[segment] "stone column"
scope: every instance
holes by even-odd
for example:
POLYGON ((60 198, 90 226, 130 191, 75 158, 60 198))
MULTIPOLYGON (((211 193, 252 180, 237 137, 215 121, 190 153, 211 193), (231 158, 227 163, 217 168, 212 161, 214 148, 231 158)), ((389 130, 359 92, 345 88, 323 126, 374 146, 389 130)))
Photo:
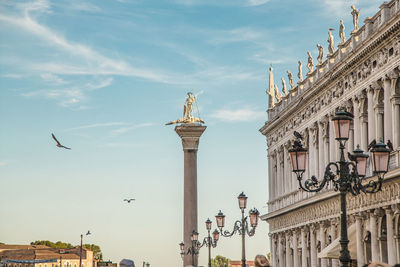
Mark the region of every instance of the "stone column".
POLYGON ((353 104, 354 118, 353 122, 354 136, 354 147, 356 147, 358 145, 362 146, 361 145, 361 128, 360 117, 359 104, 358 97, 353 97, 352 100, 353 104))
MULTIPOLYGON (((331 242, 333 242, 336 238, 336 226, 338 223, 339 222, 335 219, 331 220, 331 225, 329 231, 330 229, 331 242)), ((332 267, 339 267, 339 260, 337 259, 332 259, 332 267)))
POLYGON ((273 266, 278 266, 276 254, 276 234, 272 234, 271 236, 270 234, 271 244, 271 262, 273 266))
POLYGON ((320 121, 318 124, 319 129, 318 130, 318 152, 319 152, 318 156, 319 168, 319 172, 317 177, 323 177, 324 173, 325 164, 325 160, 324 158, 325 154, 324 150, 325 148, 324 139, 324 135, 326 131, 324 131, 324 125, 325 125, 323 121, 320 121))
POLYGON ((390 206, 389 205, 385 210, 386 215, 387 235, 387 240, 388 258, 388 262, 391 266, 392 265, 396 264, 396 253, 395 248, 396 248, 395 244, 394 235, 393 214, 393 212, 390 206))
POLYGON ((334 129, 334 124, 332 120, 333 116, 331 115, 330 114, 329 121, 329 158, 330 162, 335 162, 336 160, 336 152, 337 148, 336 143, 334 129))
POLYGON ((390 83, 390 88, 391 94, 390 98, 392 105, 392 136, 393 140, 392 141, 394 148, 396 148, 400 146, 400 94, 396 90, 396 86, 399 75, 399 71, 393 71, 389 73, 390 83))
POLYGON ((365 263, 364 250, 363 238, 362 233, 363 233, 362 224, 362 220, 363 218, 361 213, 355 215, 356 223, 356 236, 357 256, 357 266, 359 267, 363 267, 365 263))
POLYGON ((280 233, 278 235, 278 256, 279 266, 281 267, 285 266, 284 261, 284 257, 283 244, 283 240, 282 235, 284 234, 280 233))
POLYGON ((284 162, 285 164, 284 153, 284 148, 282 145, 279 149, 279 154, 278 152, 279 158, 279 170, 280 174, 278 177, 281 188, 280 195, 281 196, 285 194, 287 190, 287 179, 288 179, 285 174, 285 167, 284 162))
POLYGON ((276 192, 275 196, 278 197, 282 195, 282 180, 281 176, 282 176, 281 172, 281 168, 280 158, 281 160, 280 153, 280 148, 277 148, 276 152, 276 175, 275 179, 276 185, 276 189, 275 187, 276 192))
POLYGON ((285 250, 286 262, 286 266, 293 266, 292 259, 290 244, 290 232, 286 232, 285 235, 285 242, 286 246, 285 250))
POLYGON ((274 200, 276 197, 277 185, 276 181, 277 171, 277 160, 276 162, 277 155, 276 150, 274 150, 271 155, 271 179, 271 187, 272 185, 271 191, 270 200, 274 200))
POLYGON ((366 111, 365 105, 367 104, 367 100, 365 97, 364 93, 361 93, 358 98, 358 111, 360 124, 360 130, 359 135, 360 133, 360 147, 365 151, 367 151, 368 141, 369 137, 368 136, 368 114, 364 111, 366 111))
POLYGON ((300 267, 299 263, 298 246, 298 240, 297 231, 296 229, 292 231, 293 249, 293 267, 300 267))
POLYGON ((302 262, 301 266, 304 267, 308 267, 307 264, 307 248, 306 231, 306 227, 302 227, 301 230, 301 251, 302 249, 301 255, 302 259, 301 262, 302 262))
POLYGON ((329 132, 328 125, 329 127, 329 122, 327 117, 325 117, 325 118, 322 122, 322 128, 323 138, 324 150, 323 148, 324 154, 324 161, 322 167, 323 165, 323 174, 325 170, 325 168, 328 164, 330 159, 329 158, 329 132))
POLYGON ((383 130, 384 124, 383 126, 384 120, 384 116, 383 111, 384 113, 384 108, 383 103, 381 103, 380 97, 382 89, 381 88, 379 84, 380 83, 374 83, 374 103, 375 120, 376 124, 376 130, 375 134, 376 140, 377 142, 382 139, 383 141, 384 135, 383 130))
POLYGON ((385 76, 383 79, 383 90, 384 98, 383 102, 384 108, 383 106, 384 120, 384 139, 386 143, 389 140, 393 141, 392 122, 392 113, 391 94, 391 81, 389 77, 385 76))
POLYGON ((310 162, 310 176, 311 176, 315 175, 317 178, 319 173, 318 168, 318 158, 317 160, 318 154, 318 143, 317 145, 318 137, 318 126, 314 125, 311 129, 310 150, 309 148, 310 162))
MULTIPOLYGON (((321 222, 319 228, 320 231, 319 236, 320 234, 321 251, 326 247, 325 228, 324 222, 321 222)), ((328 263, 327 259, 323 258, 321 260, 321 267, 327 267, 328 265, 328 263)))
MULTIPOLYGON (((183 238, 185 246, 185 252, 191 245, 190 237, 193 230, 197 230, 197 158, 197 153, 200 136, 202 135, 206 128, 206 127, 199 124, 183 124, 175 127, 175 131, 181 137, 184 154, 184 223, 183 238)), ((192 256, 185 254, 183 266, 187 266, 192 264, 192 256)), ((195 266, 197 266, 197 255, 195 258, 195 266)))
POLYGON ((378 261, 380 260, 379 249, 378 238, 377 219, 377 215, 372 211, 371 210, 369 221, 370 219, 370 224, 371 242, 371 257, 372 261, 378 261))
POLYGON ((370 87, 367 91, 368 101, 368 138, 370 143, 373 139, 376 139, 376 130, 375 121, 374 102, 374 89, 371 85, 370 87))
POLYGON ((316 234, 316 229, 314 225, 313 224, 310 228, 310 233, 309 231, 310 239, 310 257, 311 267, 317 267, 318 263, 317 254, 316 234))

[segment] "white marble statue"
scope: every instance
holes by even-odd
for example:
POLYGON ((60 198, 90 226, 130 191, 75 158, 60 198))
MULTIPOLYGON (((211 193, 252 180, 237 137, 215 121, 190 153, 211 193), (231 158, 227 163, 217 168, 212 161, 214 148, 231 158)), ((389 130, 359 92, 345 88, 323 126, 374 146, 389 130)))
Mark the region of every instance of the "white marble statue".
POLYGON ((281 94, 280 93, 277 85, 275 85, 275 95, 277 103, 281 102, 281 94))
POLYGON ((324 54, 323 49, 323 47, 319 44, 317 44, 317 46, 319 53, 317 58, 319 66, 320 65, 321 65, 323 61, 323 52, 324 54))
POLYGON ((328 41, 327 39, 329 45, 328 46, 329 55, 332 55, 334 52, 334 39, 332 34, 330 30, 328 33, 328 36, 329 34, 328 41))
POLYGON ((290 87, 290 89, 293 89, 294 88, 293 75, 288 69, 287 71, 288 76, 290 87))
POLYGON ((340 44, 344 44, 346 40, 345 35, 345 31, 344 33, 345 27, 343 23, 343 21, 341 18, 340 23, 339 32, 339 36, 341 41, 340 44))
POLYGON ((281 78, 282 84, 282 90, 284 94, 284 96, 287 96, 288 95, 288 91, 286 85, 286 83, 283 77, 281 78))
POLYGON ((353 25, 354 27, 353 32, 355 32, 359 30, 359 15, 360 11, 359 9, 357 10, 353 4, 351 7, 352 8, 352 12, 351 13, 353 17, 353 25))
POLYGON ((302 82, 303 81, 302 66, 302 62, 300 61, 298 61, 298 74, 299 82, 302 82))
POLYGON ((308 57, 307 66, 308 70, 308 74, 311 74, 313 71, 314 64, 313 63, 313 59, 310 52, 308 51, 307 53, 308 57))

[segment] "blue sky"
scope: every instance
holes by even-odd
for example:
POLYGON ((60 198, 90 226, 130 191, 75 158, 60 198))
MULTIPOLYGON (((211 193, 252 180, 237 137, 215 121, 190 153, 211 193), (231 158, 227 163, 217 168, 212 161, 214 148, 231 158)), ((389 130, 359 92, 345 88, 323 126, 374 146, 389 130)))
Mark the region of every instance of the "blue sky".
MULTIPOLYGON (((214 216, 220 208, 226 213, 229 226, 240 216, 236 198, 242 190, 248 195, 250 207, 256 206, 263 214, 267 211, 267 163, 265 138, 257 131, 265 123, 268 100, 266 94, 268 65, 273 64, 276 83, 281 87, 280 78, 289 70, 296 74, 298 60, 306 61, 307 51, 311 51, 315 63, 317 54, 316 44, 321 43, 327 51, 327 28, 335 28, 334 36, 337 44, 339 20, 344 19, 347 37, 352 29, 351 3, 361 9, 360 21, 378 11, 381 1, 373 0, 279 0, 119 0, 87 1, 83 0, 55 1, 46 0, 18 1, 1 0, 0 5, 0 204, 0 242, 24 244, 37 239, 60 240, 78 244, 80 234, 90 229, 92 233, 85 241, 101 245, 106 259, 118 260, 130 257, 140 264, 144 259, 156 266, 177 266, 180 262, 178 243, 182 240, 183 156, 180 141, 173 128, 163 124, 181 116, 186 93, 191 90, 197 94, 200 114, 208 127, 200 142, 198 158, 199 230, 201 238, 205 233, 204 221, 209 217, 215 222, 214 216), (72 147, 70 151, 57 149, 50 134, 55 134, 64 145, 72 147), (121 201, 128 196, 138 200, 129 206, 121 201)), ((261 223, 256 235, 247 242, 248 259, 268 250, 268 228, 266 223, 261 223)), ((240 240, 236 237, 229 239, 223 238, 213 253, 240 260, 240 240)), ((200 264, 206 264, 206 251, 202 251, 200 264)))

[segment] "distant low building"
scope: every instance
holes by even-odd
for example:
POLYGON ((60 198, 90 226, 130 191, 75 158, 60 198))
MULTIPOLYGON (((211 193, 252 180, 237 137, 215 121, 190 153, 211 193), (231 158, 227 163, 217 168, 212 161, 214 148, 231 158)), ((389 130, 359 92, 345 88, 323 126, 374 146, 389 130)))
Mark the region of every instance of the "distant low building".
MULTIPOLYGON (((0 258, 1 266, 8 267, 78 267, 80 259, 80 248, 79 246, 69 249, 58 249, 40 245, 0 245, 0 258)), ((82 248, 82 267, 98 267, 93 256, 93 252, 85 248, 82 248)))

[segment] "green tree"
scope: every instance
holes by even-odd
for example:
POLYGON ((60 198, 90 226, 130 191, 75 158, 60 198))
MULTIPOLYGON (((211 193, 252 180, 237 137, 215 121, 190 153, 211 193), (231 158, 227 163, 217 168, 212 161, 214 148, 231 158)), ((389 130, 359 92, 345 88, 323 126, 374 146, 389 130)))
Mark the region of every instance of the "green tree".
POLYGON ((214 267, 230 267, 230 260, 228 258, 218 255, 216 257, 211 260, 211 266, 214 267))
POLYGON ((103 258, 101 250, 99 246, 94 244, 83 244, 83 247, 88 249, 92 251, 93 251, 93 255, 95 259, 100 260, 104 259, 103 258))

